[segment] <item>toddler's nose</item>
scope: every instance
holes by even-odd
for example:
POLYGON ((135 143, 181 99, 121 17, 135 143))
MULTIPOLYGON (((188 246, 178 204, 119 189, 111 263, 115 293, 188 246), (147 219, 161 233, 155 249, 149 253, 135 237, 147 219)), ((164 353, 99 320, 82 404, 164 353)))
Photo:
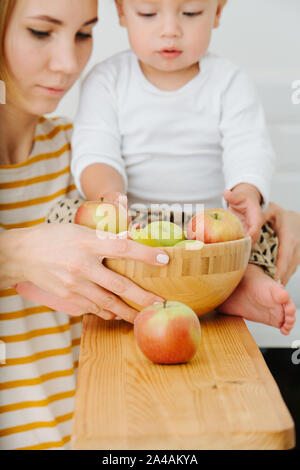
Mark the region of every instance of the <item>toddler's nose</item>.
POLYGON ((167 37, 171 38, 176 37, 180 37, 182 33, 182 32, 178 17, 174 15, 167 15, 169 16, 165 16, 162 20, 161 31, 161 37, 167 37))

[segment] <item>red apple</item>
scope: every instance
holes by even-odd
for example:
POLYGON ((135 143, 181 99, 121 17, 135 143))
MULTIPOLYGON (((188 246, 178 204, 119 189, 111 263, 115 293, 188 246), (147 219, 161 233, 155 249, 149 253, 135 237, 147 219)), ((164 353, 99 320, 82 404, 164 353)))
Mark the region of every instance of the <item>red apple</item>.
POLYGON ((193 310, 184 304, 176 301, 165 301, 156 303, 142 310, 137 316, 134 323, 134 333, 139 347, 146 357, 155 363, 166 364, 173 364, 184 363, 191 359, 195 354, 199 345, 201 337, 201 331, 199 319, 193 310))
POLYGON ((187 237, 191 240, 199 240, 205 243, 214 243, 235 240, 245 237, 244 229, 240 219, 228 210, 217 208, 219 209, 208 209, 195 215, 190 221, 187 228, 187 237))
POLYGON ((127 231, 129 223, 129 219, 127 211, 124 207, 116 203, 101 201, 87 201, 80 206, 77 211, 75 217, 75 223, 89 227, 101 231, 111 232, 116 234, 122 232, 127 231))

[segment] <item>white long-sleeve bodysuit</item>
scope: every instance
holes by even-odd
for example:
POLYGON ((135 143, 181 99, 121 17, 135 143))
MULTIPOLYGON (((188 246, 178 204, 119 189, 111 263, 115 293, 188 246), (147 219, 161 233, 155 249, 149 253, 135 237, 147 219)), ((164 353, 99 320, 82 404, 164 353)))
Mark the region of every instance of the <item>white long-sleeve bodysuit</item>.
POLYGON ((220 207, 222 203, 222 192, 224 188, 230 189, 242 182, 255 185, 263 196, 264 204, 268 203, 275 156, 268 136, 264 114, 255 90, 246 73, 227 60, 209 53, 199 62, 200 70, 198 75, 177 91, 163 91, 151 84, 143 74, 137 58, 132 51, 124 51, 95 66, 84 81, 79 109, 75 123, 72 144, 73 155, 72 170, 78 190, 82 193, 80 179, 83 170, 93 163, 104 163, 116 169, 123 176, 130 203, 143 203, 148 206, 152 203, 203 203, 206 208, 220 207))

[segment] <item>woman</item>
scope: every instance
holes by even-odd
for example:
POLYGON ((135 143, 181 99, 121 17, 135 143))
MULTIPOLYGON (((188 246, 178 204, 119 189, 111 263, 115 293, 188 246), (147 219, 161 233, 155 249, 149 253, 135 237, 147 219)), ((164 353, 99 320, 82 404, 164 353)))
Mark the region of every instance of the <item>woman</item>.
MULTIPOLYGON (((6 362, 1 369, 1 416, 0 449, 42 449, 67 448, 70 438, 75 389, 75 376, 80 338, 80 319, 75 317, 86 312, 92 312, 108 320, 117 315, 132 322, 137 313, 117 298, 118 293, 146 306, 160 299, 105 268, 98 262, 106 256, 130 257, 158 265, 157 256, 163 256, 165 252, 124 240, 98 240, 88 228, 72 225, 43 225, 50 208, 64 196, 74 198, 78 194, 69 173, 70 151, 69 144, 71 125, 63 120, 48 120, 40 116, 54 110, 62 97, 80 75, 90 55, 92 47, 91 34, 97 15, 97 0, 0 0, 0 78, 7 83, 7 104, 0 107, 0 231, 0 288, 1 308, 0 321, 1 335, 6 347, 6 362), (38 305, 22 298, 11 286, 25 282, 43 289, 43 303, 38 305), (44 306, 51 305, 53 294, 62 299, 59 310, 71 312, 72 318, 44 306), (48 302, 44 299, 48 291, 52 295, 48 302)), ((269 215, 276 225, 279 220, 283 246, 294 226, 296 236, 299 219, 292 212, 287 218, 279 207, 275 206, 269 215)), ((297 257, 292 256, 282 266, 290 265, 290 271, 282 272, 282 280, 287 279, 299 259, 300 244, 295 235, 294 244, 297 257)))
POLYGON ((74 317, 90 311, 107 320, 118 316, 132 322, 137 313, 114 294, 120 294, 146 306, 161 299, 105 268, 100 261, 106 256, 135 258, 158 266, 169 260, 160 249, 138 245, 126 240, 99 240, 91 229, 73 225, 49 225, 43 224, 51 206, 65 195, 75 197, 77 193, 69 172, 70 158, 70 124, 63 120, 49 120, 40 116, 54 110, 62 97, 75 82, 89 59, 92 47, 92 28, 97 20, 97 0, 92 0, 0 0, 0 78, 7 84, 7 104, 0 106, 0 283, 1 313, 0 318, 1 338, 6 347, 6 363, 1 366, 1 416, 0 449, 26 449, 67 448, 70 437, 75 389, 75 377, 80 339, 80 318, 74 318, 21 298, 11 286, 26 281, 62 298, 61 311, 67 302, 74 317))

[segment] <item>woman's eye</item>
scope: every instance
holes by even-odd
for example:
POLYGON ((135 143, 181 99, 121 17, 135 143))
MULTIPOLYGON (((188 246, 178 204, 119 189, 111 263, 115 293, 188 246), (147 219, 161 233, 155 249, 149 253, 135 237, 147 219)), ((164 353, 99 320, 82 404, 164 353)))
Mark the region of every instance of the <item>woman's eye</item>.
MULTIPOLYGON (((43 39, 49 37, 51 33, 48 31, 41 31, 30 28, 28 28, 29 32, 34 36, 39 39, 43 39)), ((93 34, 89 33, 82 33, 80 32, 76 34, 76 39, 78 39, 80 41, 86 40, 91 38, 93 34)))
POLYGON ((76 37, 77 39, 82 41, 85 40, 92 38, 92 34, 90 33, 77 33, 76 37))
POLYGON ((29 32, 34 36, 39 39, 41 39, 46 38, 50 36, 50 33, 47 31, 41 31, 30 28, 28 28, 29 32))
POLYGON ((190 17, 199 16, 204 12, 200 11, 198 12, 185 12, 183 13, 184 15, 190 17))

